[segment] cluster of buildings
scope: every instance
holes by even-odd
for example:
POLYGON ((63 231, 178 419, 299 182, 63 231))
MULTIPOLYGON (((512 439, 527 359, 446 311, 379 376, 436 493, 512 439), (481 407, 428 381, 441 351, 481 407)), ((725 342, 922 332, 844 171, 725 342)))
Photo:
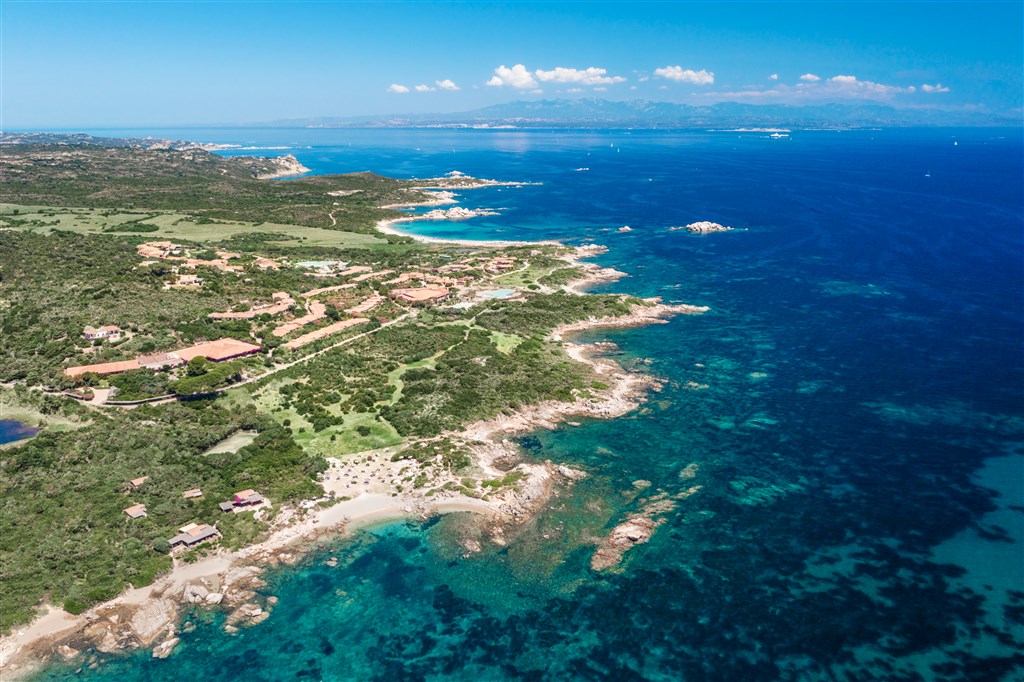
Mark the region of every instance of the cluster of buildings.
POLYGON ((466 286, 474 280, 471 276, 457 273, 464 273, 481 268, 487 272, 498 273, 512 269, 515 265, 515 260, 511 258, 494 258, 474 265, 466 261, 447 264, 436 269, 439 274, 416 272, 405 272, 385 284, 402 284, 408 282, 419 281, 423 285, 416 287, 407 287, 392 289, 388 294, 390 298, 399 302, 412 305, 425 305, 439 303, 446 300, 451 296, 452 288, 466 286))
MULTIPOLYGON (((212 525, 192 522, 178 529, 178 534, 168 539, 168 543, 172 549, 180 546, 192 547, 220 535, 216 527, 212 525)), ((248 511, 270 502, 258 492, 252 489, 247 489, 235 493, 231 499, 218 505, 221 510, 227 512, 237 512, 248 511)), ((145 504, 137 503, 126 508, 122 511, 132 520, 147 517, 147 510, 145 504)), ((148 475, 130 480, 127 485, 128 492, 136 490, 148 480, 148 475)), ((202 491, 198 488, 183 491, 183 498, 188 499, 194 499, 202 497, 202 491)))
MULTIPOLYGON (((197 267, 204 266, 238 274, 245 271, 242 265, 232 264, 228 261, 242 258, 242 254, 223 250, 217 250, 215 259, 197 259, 188 257, 185 246, 168 241, 153 241, 140 244, 137 248, 137 253, 144 258, 143 265, 150 264, 162 260, 175 262, 175 279, 165 284, 166 288, 188 288, 201 287, 205 281, 202 277, 189 273, 181 274, 178 269, 189 269, 194 271, 197 267)), ((273 259, 257 256, 254 261, 254 265, 261 270, 278 270, 281 266, 273 259)))
POLYGON ((158 259, 163 260, 181 257, 184 246, 167 241, 154 241, 141 244, 137 247, 137 253, 141 256, 148 259, 158 259))

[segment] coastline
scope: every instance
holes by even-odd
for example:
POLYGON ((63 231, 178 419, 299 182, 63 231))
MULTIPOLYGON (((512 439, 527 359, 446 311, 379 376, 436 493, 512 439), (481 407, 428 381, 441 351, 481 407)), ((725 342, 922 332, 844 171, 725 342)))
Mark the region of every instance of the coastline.
MULTIPOLYGON (((586 474, 553 463, 524 463, 508 437, 541 428, 551 429, 573 417, 612 419, 636 409, 650 392, 659 390, 663 382, 654 376, 628 371, 601 353, 614 345, 563 343, 568 356, 588 366, 609 387, 570 402, 548 401, 523 407, 510 415, 501 415, 444 435, 465 441, 476 465, 491 477, 499 478, 510 471, 502 462, 515 461, 514 470, 524 473, 523 486, 496 494, 488 501, 449 491, 429 499, 423 494, 388 495, 366 492, 318 510, 281 509, 267 539, 237 551, 221 550, 190 565, 177 560, 169 573, 148 586, 132 589, 75 617, 51 605, 33 622, 0 640, 0 671, 7 680, 30 674, 51 659, 75 660, 87 647, 105 653, 152 647, 154 657, 169 656, 177 642, 181 605, 200 603, 232 609, 227 626, 256 625, 269 614, 274 602, 257 603, 256 589, 264 584, 259 577, 266 566, 295 563, 317 540, 398 519, 449 513, 475 513, 487 520, 492 541, 503 544, 505 530, 523 524, 547 501, 555 485, 569 485, 586 474)), ((665 304, 650 298, 623 316, 590 319, 561 325, 549 334, 550 340, 561 341, 567 335, 601 327, 627 327, 666 322, 668 316, 705 313, 706 307, 665 304)), ((623 277, 625 273, 581 261, 608 250, 600 245, 579 246, 560 257, 583 270, 582 276, 561 288, 583 296, 587 288, 623 277)), ((382 221, 376 226, 381 232, 409 236, 424 243, 479 247, 557 245, 561 242, 517 242, 440 239, 403 233, 391 227, 395 223, 416 221, 416 217, 382 221)))
MULTIPOLYGON (((474 178, 454 171, 445 177, 426 179, 423 185, 418 185, 412 188, 424 197, 418 200, 385 205, 379 208, 400 210, 458 204, 457 194, 451 190, 468 190, 486 187, 518 187, 527 186, 532 183, 509 181, 502 181, 474 178)), ((405 217, 382 220, 375 225, 376 231, 394 236, 407 237, 423 244, 464 246, 482 248, 493 248, 546 245, 563 245, 556 240, 531 241, 499 240, 480 240, 430 237, 395 229, 395 224, 434 220, 426 215, 410 215, 405 217)))

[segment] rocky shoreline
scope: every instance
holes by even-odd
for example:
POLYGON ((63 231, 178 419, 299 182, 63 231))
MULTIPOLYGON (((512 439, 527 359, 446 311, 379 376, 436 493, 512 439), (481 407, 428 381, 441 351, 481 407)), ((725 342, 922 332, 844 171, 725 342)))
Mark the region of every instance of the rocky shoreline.
POLYGON ((291 154, 277 157, 236 157, 244 162, 253 172, 255 178, 263 180, 293 177, 307 173, 311 170, 302 164, 291 154))

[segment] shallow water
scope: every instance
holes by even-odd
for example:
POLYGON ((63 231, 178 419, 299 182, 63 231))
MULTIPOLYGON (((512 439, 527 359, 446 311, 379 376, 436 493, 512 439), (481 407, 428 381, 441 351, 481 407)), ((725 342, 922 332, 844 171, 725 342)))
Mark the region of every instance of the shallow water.
POLYGON ((641 410, 614 421, 587 421, 520 439, 527 456, 572 464, 589 472, 506 545, 465 558, 461 541, 479 532, 472 519, 458 514, 424 523, 392 523, 334 542, 295 567, 274 572, 268 589, 281 600, 266 623, 230 637, 208 613, 166 662, 140 654, 107 660, 94 672, 53 666, 42 679, 159 680, 216 675, 230 679, 661 679, 670 680, 885 679, 1018 679, 1024 675, 1024 553, 1021 545, 1024 358, 1021 131, 983 130, 796 132, 786 141, 756 135, 606 131, 448 131, 214 130, 146 133, 245 144, 283 144, 316 173, 371 169, 407 178, 453 171, 541 185, 464 192, 462 206, 503 208, 502 215, 455 223, 415 223, 404 228, 432 236, 595 241, 611 248, 598 262, 631 274, 601 289, 711 306, 710 312, 640 329, 593 332, 582 338, 617 342, 616 360, 670 380, 641 410), (700 490, 677 504, 648 544, 631 549, 619 571, 597 574, 588 569, 595 540, 657 493, 679 494, 699 484, 700 490), (668 228, 709 219, 741 229, 700 237, 668 228))

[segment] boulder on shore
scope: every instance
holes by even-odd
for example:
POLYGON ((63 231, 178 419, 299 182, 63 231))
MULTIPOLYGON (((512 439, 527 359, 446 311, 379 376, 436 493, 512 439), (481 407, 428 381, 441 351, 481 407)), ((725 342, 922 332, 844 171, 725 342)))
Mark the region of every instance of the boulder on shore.
POLYGON ((152 650, 152 658, 165 659, 170 655, 175 646, 179 643, 180 639, 176 637, 172 637, 158 645, 152 650))
POLYGON ((152 599, 144 603, 133 615, 129 624, 142 645, 147 647, 163 631, 173 622, 176 616, 176 606, 170 599, 152 599))

